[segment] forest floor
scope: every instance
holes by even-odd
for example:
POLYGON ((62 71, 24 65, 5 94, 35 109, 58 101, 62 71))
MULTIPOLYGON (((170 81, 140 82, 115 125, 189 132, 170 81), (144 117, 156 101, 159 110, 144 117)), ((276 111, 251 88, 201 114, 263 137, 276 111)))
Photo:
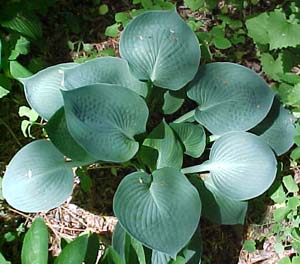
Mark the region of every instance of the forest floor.
MULTIPOLYGON (((61 238, 72 239, 85 230, 89 230, 100 235, 103 244, 109 243, 112 231, 117 221, 113 215, 112 204, 112 198, 117 187, 122 178, 122 173, 115 175, 110 175, 110 170, 91 168, 89 174, 93 183, 90 192, 86 193, 79 187, 79 180, 75 180, 75 191, 68 201, 60 207, 43 214, 24 214, 9 207, 5 202, 0 200, 0 235, 16 229, 23 223, 27 228, 34 218, 39 215, 43 217, 51 232, 51 251, 54 256, 58 254, 61 238)), ((204 243, 203 264, 213 263, 218 264, 276 264, 281 257, 274 250, 274 237, 268 236, 270 232, 269 228, 272 221, 272 208, 267 197, 263 196, 250 202, 248 215, 244 226, 225 226, 215 225, 203 220, 201 225, 204 243), (249 253, 242 248, 244 240, 260 240, 256 251, 249 253)), ((42 18, 44 33, 48 48, 45 54, 45 59, 48 65, 69 61, 82 55, 82 51, 78 52, 70 51, 66 44, 69 40, 73 41, 82 40, 87 43, 93 43, 100 49, 109 47, 115 49, 117 54, 118 42, 114 39, 107 39, 104 35, 105 28, 113 22, 114 13, 132 8, 124 1, 117 1, 113 4, 108 1, 102 1, 108 3, 111 9, 107 16, 91 16, 91 5, 72 0, 72 4, 63 2, 55 6, 48 12, 54 15, 42 18), (83 26, 87 30, 78 34, 71 32, 66 32, 62 24, 62 10, 71 12, 77 15, 90 17, 83 26)), ((7 164, 20 147, 31 141, 24 137, 20 128, 21 119, 18 115, 18 106, 27 104, 20 86, 16 86, 12 95, 4 99, 1 103, 1 111, 0 122, 1 136, 0 140, 1 151, 0 176, 3 176, 7 164)), ((255 51, 253 46, 246 43, 247 51, 241 63, 261 73, 261 68, 258 62, 254 57, 255 51)), ((21 244, 15 243, 7 245, 7 252, 13 256, 20 251, 21 244)), ((205 14, 206 20, 212 19, 209 14, 205 14)), ((40 137, 41 131, 36 131, 36 135, 40 137)), ((204 16, 204 14, 194 14, 198 16, 204 16)), ((296 171, 299 177, 300 173, 296 171)))

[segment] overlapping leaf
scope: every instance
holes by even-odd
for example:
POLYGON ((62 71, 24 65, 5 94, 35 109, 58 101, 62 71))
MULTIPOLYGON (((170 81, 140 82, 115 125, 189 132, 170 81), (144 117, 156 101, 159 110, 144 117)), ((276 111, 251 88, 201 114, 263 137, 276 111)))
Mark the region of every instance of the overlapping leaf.
POLYGON ((275 179, 277 168, 277 162, 274 154, 269 146, 260 138, 253 134, 245 132, 231 132, 225 134, 215 141, 211 149, 209 160, 200 165, 183 169, 182 172, 186 173, 210 171, 213 183, 219 192, 231 199, 238 200, 245 200, 253 198, 260 195, 269 188, 275 179))
POLYGON ((195 112, 195 118, 198 122, 206 127, 212 134, 220 135, 230 131, 245 131, 255 126, 266 116, 272 105, 274 94, 263 79, 254 72, 247 68, 237 64, 222 62, 208 64, 200 67, 196 77, 189 85, 188 97, 197 102, 199 105, 195 112))
POLYGON ((64 160, 64 156, 54 147, 50 141, 42 140, 37 140, 23 147, 13 158, 10 162, 5 173, 2 184, 3 186, 3 196, 11 206, 21 211, 28 212, 37 212, 49 210, 58 206, 66 200, 72 192, 73 186, 73 173, 71 167, 64 160))
POLYGON ((126 176, 119 186, 115 195, 113 204, 115 213, 124 229, 136 239, 152 249, 160 251, 169 255, 175 258, 177 253, 188 243, 197 228, 201 210, 201 202, 197 191, 179 171, 173 168, 164 168, 154 171, 151 176, 143 172, 137 172, 126 176), (126 206, 123 202, 126 201, 126 206))
POLYGON ((170 125, 183 144, 185 148, 185 154, 186 154, 192 157, 196 158, 200 157, 203 152, 204 152, 206 143, 206 137, 205 132, 202 126, 201 125, 197 125, 190 123, 173 123, 170 125))
POLYGON ((218 224, 233 225, 240 224, 244 224, 244 222, 248 206, 248 202, 244 201, 233 200, 227 197, 214 186, 214 184, 210 178, 204 181, 195 176, 190 178, 193 185, 198 189, 199 193, 202 203, 202 215, 211 221, 218 224))
POLYGON ((181 168, 183 160, 183 152, 182 148, 173 131, 165 121, 163 121, 152 131, 147 139, 146 138, 142 145, 156 149, 158 152, 158 156, 156 164, 156 169, 167 167, 181 168))
POLYGON ((42 117, 48 121, 54 113, 61 107, 63 106, 63 99, 60 90, 63 86, 63 73, 65 68, 71 68, 78 64, 74 63, 63 63, 45 69, 37 73, 30 77, 26 78, 20 78, 20 81, 24 84, 26 98, 30 106, 42 117))
POLYGON ((81 164, 88 164, 92 163, 96 161, 96 159, 92 157, 75 141, 71 135, 68 130, 66 121, 65 117, 64 108, 62 107, 55 113, 47 123, 45 127, 47 133, 52 142, 64 155, 81 164))
POLYGON ((124 87, 110 84, 97 84, 66 91, 62 91, 65 105, 65 113, 68 129, 73 138, 93 157, 97 160, 120 162, 126 161, 133 157, 138 150, 139 144, 135 141, 134 136, 145 131, 148 114, 148 109, 144 100, 136 93, 124 87))
POLYGON ((257 126, 251 130, 254 133, 261 137, 273 148, 277 155, 281 155, 289 150, 294 143, 294 138, 296 135, 296 129, 294 124, 295 120, 294 116, 280 104, 279 99, 275 98, 271 109, 266 118, 257 126))
POLYGON ((157 86, 173 90, 179 90, 193 78, 197 71, 200 60, 200 50, 197 38, 193 32, 179 16, 175 10, 170 11, 152 11, 144 13, 138 16, 129 23, 121 35, 120 44, 120 55, 127 60, 134 75, 141 80, 151 80, 157 86))
POLYGON ((122 86, 128 88, 145 97, 147 94, 147 84, 138 80, 130 73, 128 63, 124 59, 113 57, 101 57, 86 62, 64 72, 64 85, 65 89, 69 90, 88 85, 99 83, 103 83, 114 84, 122 86))

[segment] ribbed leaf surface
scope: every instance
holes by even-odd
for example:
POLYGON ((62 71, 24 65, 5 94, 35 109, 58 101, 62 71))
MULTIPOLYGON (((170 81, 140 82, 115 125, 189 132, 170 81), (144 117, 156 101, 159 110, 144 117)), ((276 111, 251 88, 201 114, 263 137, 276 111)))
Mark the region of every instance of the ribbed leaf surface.
POLYGON ((173 9, 172 11, 149 11, 138 16, 129 23, 121 35, 120 44, 120 55, 127 60, 134 75, 141 80, 151 80, 156 86, 173 90, 177 90, 181 88, 195 77, 200 60, 200 50, 198 40, 193 32, 173 9))
POLYGON ((128 88, 141 95, 145 97, 147 94, 147 84, 138 80, 131 74, 127 61, 123 59, 114 57, 101 57, 99 58, 93 59, 77 66, 77 67, 70 69, 65 71, 64 78, 64 85, 65 89, 69 90, 88 85, 99 83, 103 83, 114 84, 122 86, 128 88))
POLYGON ((274 94, 263 79, 253 71, 243 66, 236 64, 224 62, 217 62, 208 64, 200 67, 196 77, 189 85, 188 97, 197 102, 200 106, 196 109, 195 118, 199 123, 203 125, 212 133, 216 135, 220 135, 232 131, 244 131, 248 130, 256 125, 265 118, 271 107, 273 100, 274 94))
POLYGON ((26 78, 20 78, 20 80, 24 86, 26 98, 30 106, 42 117, 48 121, 54 113, 61 107, 63 106, 63 99, 60 90, 63 86, 63 73, 65 68, 71 68, 78 64, 75 63, 64 63, 49 67, 37 73, 30 77, 26 78))
POLYGON ((197 125, 190 123, 172 123, 170 125, 183 144, 185 148, 185 154, 186 154, 192 157, 196 158, 200 157, 203 152, 204 152, 206 143, 206 137, 205 132, 202 126, 201 125, 197 125))
POLYGON ((96 161, 96 159, 90 156, 73 138, 68 130, 66 121, 65 117, 64 108, 62 107, 54 114, 48 122, 45 127, 47 133, 53 144, 66 156, 70 158, 74 161, 78 161, 82 164, 90 164, 96 161))
POLYGON ((202 216, 217 224, 229 225, 244 224, 244 222, 248 206, 248 202, 244 201, 233 200, 229 198, 220 192, 214 185, 210 177, 207 180, 203 181, 197 177, 193 176, 190 180, 194 186, 198 189, 199 193, 202 203, 202 216))
POLYGON ((151 264, 168 264, 171 259, 171 257, 169 255, 156 250, 154 250, 152 251, 151 260, 151 264))
POLYGON ((273 149, 277 155, 281 155, 286 152, 291 148, 294 143, 294 138, 296 135, 296 129, 294 124, 295 120, 294 116, 280 104, 279 99, 275 98, 271 109, 266 118, 257 126, 251 130, 251 132, 258 135, 264 139, 273 149))
POLYGON ((56 207, 63 203, 71 194, 73 187, 73 173, 71 168, 64 160, 64 156, 54 147, 50 141, 42 140, 37 140, 25 146, 13 157, 8 166, 3 179, 3 195, 9 204, 13 207, 24 212, 35 212, 46 211, 56 207))
POLYGON ((201 202, 197 191, 179 171, 173 168, 165 168, 154 171, 151 176, 143 172, 139 172, 133 173, 125 177, 118 188, 114 198, 114 211, 124 229, 135 238, 142 243, 152 249, 160 251, 169 255, 175 258, 177 253, 185 246, 192 236, 197 228, 201 210, 201 202))
POLYGON ((65 114, 69 131, 73 138, 93 157, 97 160, 120 162, 126 161, 133 157, 139 148, 139 144, 133 139, 134 135, 144 132, 146 128, 146 123, 148 116, 148 109, 146 103, 139 95, 132 91, 121 86, 106 84, 96 84, 68 91, 62 91, 65 105, 65 114))
POLYGON ((147 137, 142 145, 156 149, 158 152, 158 156, 156 164, 156 168, 158 169, 162 168, 167 167, 181 168, 183 160, 183 151, 181 146, 173 131, 165 121, 162 121, 150 134, 148 139, 147 137))
POLYGON ((209 160, 206 165, 211 174, 212 180, 217 189, 223 194, 231 199, 242 200, 250 199, 260 195, 268 189, 275 179, 277 167, 277 162, 274 154, 269 146, 261 139, 257 136, 246 132, 231 132, 223 135, 223 136, 216 140, 211 149, 209 160))

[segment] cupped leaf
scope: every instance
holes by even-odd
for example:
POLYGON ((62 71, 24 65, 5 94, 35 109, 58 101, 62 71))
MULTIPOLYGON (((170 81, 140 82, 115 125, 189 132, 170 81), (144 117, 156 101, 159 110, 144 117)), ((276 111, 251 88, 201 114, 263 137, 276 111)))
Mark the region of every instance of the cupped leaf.
POLYGON ((81 164, 90 164, 96 161, 96 159, 90 156, 73 138, 68 130, 66 121, 65 116, 64 108, 62 107, 54 114, 48 122, 45 127, 47 133, 53 144, 66 156, 70 158, 74 161, 78 161, 81 164))
POLYGON ((296 135, 296 129, 294 124, 295 120, 294 116, 280 104, 279 100, 275 97, 272 107, 270 111, 264 120, 259 124, 251 130, 251 132, 258 135, 266 141, 273 149, 277 155, 281 155, 286 152, 291 148, 294 143, 294 138, 296 135))
POLYGON ((188 86, 189 90, 187 94, 189 98, 197 102, 199 105, 195 112, 195 117, 196 121, 203 125, 212 133, 216 135, 220 135, 232 131, 245 131, 251 129, 264 119, 269 111, 272 105, 274 94, 263 79, 253 71, 243 66, 236 64, 224 62, 217 62, 201 66, 195 78, 188 86))
POLYGON ((190 179, 191 183, 196 187, 199 193, 202 203, 202 215, 206 218, 213 222, 218 224, 229 225, 244 224, 244 222, 248 206, 248 201, 243 201, 233 200, 229 198, 217 189, 211 179, 211 177, 203 181, 197 176, 192 176, 190 179))
POLYGON ((201 125, 197 125, 190 123, 172 123, 170 125, 183 144, 185 148, 185 154, 186 154, 192 157, 197 158, 201 156, 205 149, 206 141, 206 137, 205 132, 202 126, 201 125))
POLYGON ((64 161, 64 156, 54 147, 50 141, 44 140, 37 140, 23 147, 13 158, 10 162, 4 175, 2 184, 4 197, 11 206, 23 212, 35 212, 46 211, 56 207, 63 203, 68 198, 72 192, 73 186, 73 173, 69 164, 64 161))
POLYGON ((122 226, 118 222, 113 233, 112 244, 113 248, 122 258, 126 263, 135 264, 146 264, 145 255, 144 249, 142 244, 128 234, 126 232, 122 226))
POLYGON ((171 114, 177 111, 181 107, 184 102, 185 95, 181 94, 177 94, 177 92, 180 92, 185 89, 180 89, 182 90, 174 92, 170 91, 167 91, 164 95, 164 103, 162 107, 163 113, 166 114, 171 114))
POLYGON ((68 91, 62 91, 65 107, 65 113, 68 129, 73 138, 93 157, 97 160, 120 162, 126 161, 133 157, 139 148, 139 144, 134 139, 134 135, 144 132, 146 128, 146 123, 148 116, 148 109, 144 100, 136 93, 124 87, 110 84, 95 84, 68 91))
POLYGON ((173 168, 165 168, 154 171, 152 175, 142 172, 133 173, 125 177, 119 186, 115 195, 113 205, 115 214, 118 218, 123 228, 131 235, 146 246, 167 254, 174 258, 179 251, 188 243, 197 228, 200 216, 201 208, 201 202, 197 191, 179 171, 173 168), (123 204, 126 200, 126 205, 123 204))
POLYGON ((182 169, 182 173, 192 173, 197 172, 210 171, 213 184, 214 184, 218 191, 228 198, 235 200, 245 200, 253 198, 260 195, 268 189, 275 179, 277 168, 277 162, 274 154, 270 147, 259 137, 253 134, 245 132, 230 132, 225 134, 216 140, 211 149, 209 160, 200 165, 188 168, 182 169))
POLYGON ((148 138, 146 138, 142 145, 156 149, 158 152, 158 156, 156 164, 156 168, 158 169, 162 168, 167 167, 181 168, 183 161, 183 152, 182 148, 173 131, 165 121, 162 121, 150 134, 148 138))
POLYGON ((151 264, 168 264, 171 259, 171 257, 169 255, 159 251, 155 250, 152 251, 151 260, 151 264))
POLYGON ((78 237, 67 245, 62 251, 60 255, 57 258, 54 263, 57 264, 82 264, 85 258, 86 253, 88 244, 88 236, 87 234, 78 237))
POLYGON ((127 26, 121 35, 120 44, 120 55, 127 60, 134 75, 141 80, 151 80, 156 86, 173 90, 178 90, 188 83, 195 76, 200 60, 200 49, 198 41, 194 33, 186 24, 174 10, 170 11, 151 11, 143 13, 132 20, 127 26))
POLYGON ((68 90, 73 89, 84 86, 100 83, 116 84, 130 89, 135 92, 144 97, 147 95, 147 84, 138 80, 131 74, 127 61, 123 59, 114 57, 108 57, 102 57, 90 60, 71 69, 65 71, 64 76, 64 87, 68 90))
POLYGON ((22 248, 21 254, 22 264, 48 264, 48 232, 47 227, 42 218, 36 218, 33 222, 30 228, 25 235, 22 248))
POLYGON ((64 69, 74 67, 77 63, 64 63, 53 66, 47 68, 37 73, 30 77, 26 78, 20 78, 19 80, 23 83, 25 91, 26 98, 30 106, 42 117, 48 121, 54 113, 61 107, 63 106, 63 99, 60 90, 63 86, 63 77, 64 69))

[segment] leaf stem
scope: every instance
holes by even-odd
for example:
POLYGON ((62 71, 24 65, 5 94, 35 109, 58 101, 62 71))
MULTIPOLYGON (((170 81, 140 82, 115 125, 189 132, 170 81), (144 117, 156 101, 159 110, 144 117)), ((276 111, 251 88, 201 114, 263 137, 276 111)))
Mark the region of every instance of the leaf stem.
POLYGON ((175 120, 175 121, 172 122, 174 123, 181 123, 193 117, 195 113, 195 110, 192 110, 188 112, 183 115, 175 120))
POLYGON ((184 174, 189 174, 202 172, 207 171, 209 171, 211 167, 209 161, 207 161, 199 165, 189 167, 181 169, 181 172, 184 174))

